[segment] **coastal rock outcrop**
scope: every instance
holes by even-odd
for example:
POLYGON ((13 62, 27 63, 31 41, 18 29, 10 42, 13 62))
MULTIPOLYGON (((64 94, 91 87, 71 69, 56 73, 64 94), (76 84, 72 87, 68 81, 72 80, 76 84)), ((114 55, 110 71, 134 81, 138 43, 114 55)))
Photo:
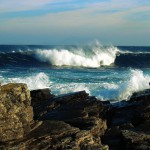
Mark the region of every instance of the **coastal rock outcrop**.
POLYGON ((150 89, 148 89, 143 91, 135 93, 132 96, 129 101, 123 101, 119 102, 112 106, 112 110, 111 115, 112 113, 111 123, 108 128, 103 138, 103 143, 108 144, 111 150, 119 150, 121 149, 126 150, 130 149, 135 150, 150 150, 150 89))
POLYGON ((102 102, 97 100, 95 97, 91 97, 84 91, 77 92, 58 96, 55 96, 51 94, 49 89, 36 90, 29 92, 25 84, 9 84, 1 87, 1 112, 2 116, 0 119, 6 123, 1 122, 1 140, 0 149, 51 149, 55 150, 60 149, 88 150, 87 149, 105 149, 109 148, 101 143, 101 136, 104 135, 105 131, 107 128, 107 122, 106 117, 108 108, 104 106, 102 102), (33 119, 33 113, 34 115, 34 122, 33 119), (7 115, 11 113, 11 116, 7 115))
POLYGON ((110 104, 109 101, 103 102, 94 97, 90 96, 84 91, 77 92, 56 96, 53 95, 49 89, 42 89, 31 91, 29 91, 26 84, 9 84, 0 86, 0 149, 5 150, 7 149, 12 150, 62 150, 117 150, 150 150, 150 89, 136 93, 135 92, 129 101, 122 101, 114 104, 110 104))
POLYGON ((31 104, 30 92, 25 84, 6 84, 8 85, 1 86, 0 97, 0 141, 4 142, 6 141, 18 139, 23 137, 28 133, 30 132, 30 124, 32 123, 33 119, 33 112, 31 104))
MULTIPOLYGON (((105 116, 104 109, 106 109, 101 101, 99 101, 95 98, 94 97, 90 97, 85 91, 81 91, 79 92, 71 93, 53 97, 55 96, 50 95, 51 98, 47 101, 46 99, 44 100, 42 105, 38 105, 38 101, 31 102, 36 106, 36 105, 40 107, 38 107, 38 112, 37 109, 34 112, 34 113, 37 119, 42 121, 45 122, 45 121, 50 123, 52 119, 56 124, 59 120, 59 122, 70 126, 73 130, 72 135, 67 131, 69 130, 65 130, 66 134, 65 132, 65 140, 67 136, 67 143, 62 142, 60 143, 59 141, 59 147, 54 144, 51 145, 58 147, 53 149, 61 148, 59 149, 85 149, 85 150, 89 148, 90 149, 94 148, 95 149, 99 149, 104 146, 101 143, 101 136, 104 135, 105 131, 107 128, 107 122, 105 116)), ((31 91, 31 96, 33 96, 32 92, 34 91, 31 91)), ((64 138, 60 140, 64 141, 64 138)), ((34 100, 34 97, 31 99, 34 100)))

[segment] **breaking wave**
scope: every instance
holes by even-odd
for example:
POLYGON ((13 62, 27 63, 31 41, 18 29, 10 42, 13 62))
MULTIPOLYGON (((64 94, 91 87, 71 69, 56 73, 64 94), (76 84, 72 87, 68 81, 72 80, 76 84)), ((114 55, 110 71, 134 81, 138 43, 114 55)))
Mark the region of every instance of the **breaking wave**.
POLYGON ((11 46, 12 51, 6 52, 8 51, 0 52, 0 67, 19 67, 39 67, 44 66, 49 67, 53 66, 64 67, 62 66, 77 67, 98 68, 102 66, 110 66, 133 67, 149 67, 150 65, 150 53, 148 48, 148 51, 136 51, 122 50, 118 47, 112 46, 103 46, 97 42, 94 44, 82 47, 75 46, 64 48, 55 48, 57 47, 51 48, 41 48, 40 46, 35 48, 28 48, 13 50, 11 46))
POLYGON ((125 78, 124 78, 122 82, 113 84, 108 84, 109 86, 107 87, 99 88, 99 92, 97 89, 97 93, 91 93, 96 95, 100 98, 106 100, 113 100, 117 101, 122 100, 127 100, 131 97, 134 92, 138 92, 149 88, 150 76, 148 75, 144 75, 143 71, 138 69, 130 69, 128 73, 127 73, 125 78))
POLYGON ((49 88, 50 84, 52 83, 49 79, 49 78, 45 73, 41 72, 27 77, 9 78, 6 78, 0 77, 0 81, 2 84, 13 83, 23 83, 27 84, 29 89, 32 90, 36 89, 49 88))
POLYGON ((143 91, 141 90, 147 89, 149 88, 150 76, 148 75, 144 75, 142 70, 135 69, 135 70, 133 69, 132 68, 126 78, 127 81, 125 81, 122 83, 121 84, 118 91, 119 91, 118 98, 120 100, 124 100, 122 99, 128 100, 134 92, 143 91))
POLYGON ((84 90, 90 94, 91 95, 93 95, 101 99, 102 100, 110 100, 115 101, 124 100, 128 100, 132 95, 135 92, 141 91, 145 89, 148 89, 149 87, 150 76, 148 75, 144 75, 143 71, 138 69, 129 69, 129 70, 122 81, 118 83, 116 82, 112 82, 94 83, 69 83, 69 87, 65 82, 64 84, 54 83, 50 87, 54 94, 62 94, 70 92, 74 92, 82 90, 84 90))
POLYGON ((112 81, 110 82, 104 81, 99 83, 98 81, 95 83, 69 83, 71 82, 58 83, 57 80, 52 82, 51 77, 46 74, 47 73, 42 72, 28 76, 12 78, 5 78, 2 76, 0 76, 0 81, 2 84, 11 83, 26 83, 28 86, 30 90, 45 88, 50 88, 53 94, 62 94, 84 90, 91 95, 99 98, 102 100, 112 100, 110 101, 128 100, 132 95, 135 92, 141 91, 149 88, 150 77, 149 75, 145 75, 142 70, 136 69, 130 69, 125 75, 125 76, 121 82, 116 82, 112 81))
POLYGON ((94 46, 89 50, 89 51, 82 48, 73 49, 69 50, 65 49, 57 50, 58 49, 48 50, 37 50, 36 53, 36 58, 40 60, 42 62, 47 62, 54 66, 71 66, 84 67, 97 68, 103 66, 108 66, 114 63, 116 56, 116 54, 119 50, 115 47, 109 47, 105 48, 102 46, 98 44, 94 46))

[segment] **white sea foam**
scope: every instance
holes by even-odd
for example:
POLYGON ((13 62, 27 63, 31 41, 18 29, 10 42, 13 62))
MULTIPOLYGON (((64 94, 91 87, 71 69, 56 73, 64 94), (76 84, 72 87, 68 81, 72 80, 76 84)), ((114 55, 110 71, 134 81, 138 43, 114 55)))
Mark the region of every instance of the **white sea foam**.
POLYGON ((42 62, 47 62, 55 66, 74 66, 85 67, 96 68, 102 66, 100 65, 108 66, 114 63, 116 56, 117 52, 119 51, 116 47, 112 46, 108 47, 104 47, 97 42, 96 44, 91 46, 89 51, 83 48, 79 48, 68 50, 69 49, 64 49, 58 50, 60 49, 41 50, 40 49, 36 51, 35 57, 42 62))
POLYGON ((131 69, 129 74, 126 79, 126 81, 123 81, 125 82, 121 84, 119 88, 119 92, 118 99, 126 99, 126 100, 130 98, 131 95, 135 92, 142 91, 140 90, 148 89, 149 87, 150 77, 149 75, 145 75, 144 76, 143 71, 139 70, 136 69, 136 70, 131 69))
POLYGON ((117 83, 112 82, 112 83, 100 83, 86 85, 85 87, 89 87, 88 88, 90 91, 91 95, 94 95, 103 100, 113 100, 117 101, 124 100, 128 100, 132 95, 135 92, 141 91, 149 88, 150 76, 148 75, 144 75, 143 71, 142 70, 134 69, 130 69, 128 73, 127 73, 125 77, 121 82, 117 83))
POLYGON ((150 76, 145 74, 144 74, 142 70, 134 69, 130 69, 129 71, 124 72, 125 74, 120 76, 122 76, 122 81, 118 82, 114 81, 110 82, 106 81, 102 81, 94 83, 65 83, 51 82, 50 79, 47 74, 46 74, 42 72, 35 74, 33 74, 27 77, 11 78, 4 78, 1 74, 0 78, 0 82, 3 84, 10 83, 26 83, 28 86, 30 90, 37 89, 45 88, 47 87, 51 89, 53 94, 62 94, 84 90, 91 95, 102 99, 103 100, 118 100, 116 101, 123 100, 128 100, 133 93, 136 92, 149 88, 150 76))
MULTIPOLYGON (((114 83, 101 83, 103 84, 97 83, 75 83, 65 84, 67 83, 61 84, 57 84, 53 83, 50 88, 53 92, 53 93, 58 95, 61 94, 65 94, 67 93, 80 91, 84 90, 92 96, 95 96, 101 99, 101 100, 105 100, 112 99, 113 93, 110 92, 117 89, 118 89, 118 85, 114 83)), ((116 95, 113 96, 116 97, 116 95)))
POLYGON ((27 77, 11 78, 6 79, 2 78, 1 79, 2 84, 13 83, 25 83, 27 84, 29 89, 31 90, 44 88, 49 87, 49 85, 53 82, 50 82, 49 78, 45 73, 41 72, 40 73, 32 75, 32 76, 27 77))
POLYGON ((90 94, 89 86, 86 85, 88 84, 82 83, 73 83, 67 84, 63 83, 65 84, 52 84, 51 87, 50 87, 54 94, 58 95, 61 94, 66 94, 67 93, 80 91, 84 90, 88 93, 90 94))

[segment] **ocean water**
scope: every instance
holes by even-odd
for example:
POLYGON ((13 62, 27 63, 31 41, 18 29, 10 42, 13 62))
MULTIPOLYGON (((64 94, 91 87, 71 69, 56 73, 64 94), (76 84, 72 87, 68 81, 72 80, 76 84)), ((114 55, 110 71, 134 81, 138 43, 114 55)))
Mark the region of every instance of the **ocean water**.
POLYGON ((10 82, 15 83, 26 83, 30 90, 44 88, 50 88, 55 95, 84 90, 90 94, 90 95, 95 96, 102 100, 111 100, 112 102, 117 101, 124 100, 128 100, 132 94, 132 93, 149 88, 150 76, 150 47, 122 46, 104 46, 95 41, 95 43, 82 46, 38 46, 0 45, 0 81, 2 85, 10 82))

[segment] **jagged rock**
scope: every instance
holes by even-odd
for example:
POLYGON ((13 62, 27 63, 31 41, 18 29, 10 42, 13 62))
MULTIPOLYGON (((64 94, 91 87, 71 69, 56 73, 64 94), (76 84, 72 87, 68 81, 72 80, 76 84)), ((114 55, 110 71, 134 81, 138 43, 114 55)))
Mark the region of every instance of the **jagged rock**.
POLYGON ((31 97, 31 104, 33 107, 34 115, 34 119, 36 119, 40 117, 41 115, 47 111, 47 109, 51 109, 50 108, 50 104, 52 108, 54 107, 54 103, 50 100, 54 98, 54 97, 53 93, 52 95, 50 89, 46 88, 47 89, 42 89, 34 90, 30 91, 31 97), (47 107, 48 105, 49 107, 47 107))
POLYGON ((121 132, 122 134, 124 143, 126 147, 126 149, 139 150, 150 150, 150 134, 145 133, 137 131, 127 130, 122 130, 121 132))
POLYGON ((111 121, 109 128, 106 132, 105 136, 103 138, 103 143, 109 145, 111 149, 115 150, 124 149, 124 150, 133 149, 138 150, 136 149, 143 150, 150 149, 149 140, 149 139, 144 140, 143 137, 149 137, 150 135, 150 90, 148 89, 143 91, 136 93, 135 92, 129 101, 124 101, 120 102, 116 105, 112 106, 113 111, 111 121))
POLYGON ((90 96, 84 91, 83 91, 57 96, 52 95, 49 89, 43 89, 31 91, 31 97, 26 85, 24 84, 9 84, 4 86, 0 86, 0 149, 7 149, 12 150, 16 149, 23 150, 37 149, 50 150, 105 150, 111 149, 109 150, 126 150, 130 149, 137 150, 149 150, 150 146, 150 98, 150 90, 146 90, 146 92, 135 93, 129 101, 123 101, 116 105, 112 105, 107 102, 102 102, 96 98, 90 96), (33 119, 33 114, 32 105, 34 108, 34 122, 33 119))
POLYGON ((47 113, 42 116, 41 117, 42 120, 59 120, 64 121, 75 127, 79 128, 81 130, 91 130, 91 133, 93 133, 93 135, 98 137, 102 136, 107 128, 107 124, 105 119, 101 115, 104 109, 103 103, 100 101, 96 101, 89 99, 88 94, 84 91, 80 91, 82 92, 78 92, 70 94, 64 95, 57 97, 55 97, 54 102, 58 104, 56 108, 48 111, 47 113))
MULTIPOLYGON (((0 149, 18 149, 22 150, 37 149, 51 149, 56 150, 60 149, 69 150, 101 150, 108 149, 108 145, 102 145, 100 136, 101 137, 107 128, 107 123, 106 118, 107 107, 105 108, 102 102, 97 100, 95 97, 91 97, 84 91, 77 92, 68 94, 62 95, 55 97, 51 94, 49 89, 37 90, 31 91, 32 104, 30 101, 30 94, 28 90, 26 85, 22 84, 10 84, 2 87, 1 97, 2 96, 0 105, 2 105, 0 110, 3 117, 5 121, 7 118, 9 108, 13 114, 11 119, 9 116, 10 126, 8 121, 6 127, 10 132, 8 136, 4 136, 4 125, 0 122, 1 128, 2 133, 0 141, 0 149), (33 115, 32 109, 29 109, 31 104, 34 108, 34 114, 38 120, 32 121, 33 115), (17 121, 14 120, 17 118, 17 121)), ((2 120, 0 117, 0 121, 2 120)))
MULTIPOLYGON (((89 96, 85 91, 81 91, 79 92, 71 93, 58 96, 52 98, 47 101, 43 102, 42 107, 45 106, 45 109, 39 113, 35 114, 37 115, 39 120, 47 120, 64 121, 72 126, 77 128, 81 131, 84 131, 84 134, 87 134, 93 141, 93 146, 95 142, 96 145, 102 146, 100 136, 102 136, 107 128, 107 122, 105 118, 104 117, 104 107, 102 102, 93 97, 89 97, 89 96)), ((86 144, 82 144, 82 150, 85 145, 86 144)), ((87 147, 84 148, 87 149, 87 147)))
POLYGON ((0 96, 1 94, 0 101, 0 141, 7 141, 21 138, 26 134, 30 132, 30 125, 33 119, 33 111, 31 106, 30 105, 31 101, 30 100, 30 93, 28 89, 26 84, 8 84, 1 87, 1 91, 0 96))
POLYGON ((43 103, 41 102, 49 100, 54 97, 53 93, 52 95, 50 89, 46 88, 47 89, 42 89, 34 90, 30 91, 31 96, 32 100, 32 103, 33 105, 37 103, 43 103))
POLYGON ((133 94, 130 99, 129 102, 133 102, 142 101, 146 101, 150 99, 150 89, 148 89, 138 92, 133 93, 133 94))
POLYGON ((108 149, 108 146, 104 145, 106 146, 101 145, 98 143, 96 143, 94 138, 90 131, 82 130, 82 131, 78 128, 73 127, 66 123, 62 121, 43 121, 45 122, 40 122, 38 127, 20 141, 8 143, 5 145, 5 149, 10 148, 14 148, 14 147, 20 150, 21 149, 28 149, 26 150, 34 149, 38 150, 42 149, 47 150, 92 150, 101 150, 108 149))

